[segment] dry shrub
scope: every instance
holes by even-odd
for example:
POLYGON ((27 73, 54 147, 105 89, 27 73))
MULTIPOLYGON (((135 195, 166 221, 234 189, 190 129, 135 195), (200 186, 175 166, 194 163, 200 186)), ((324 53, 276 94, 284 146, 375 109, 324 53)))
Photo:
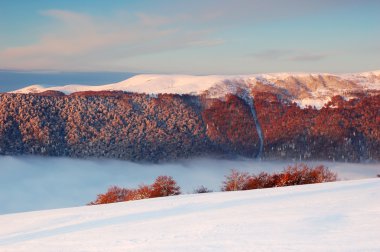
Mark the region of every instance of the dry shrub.
POLYGON ((226 176, 226 180, 223 182, 222 191, 226 191, 247 190, 264 188, 279 187, 297 185, 319 183, 337 181, 337 174, 332 172, 326 167, 322 165, 319 165, 313 168, 308 167, 306 164, 301 163, 286 167, 282 172, 278 173, 270 174, 263 172, 257 175, 250 175, 245 172, 239 172, 235 170, 231 171, 230 175, 226 176))
POLYGON ((89 205, 105 204, 119 202, 125 201, 125 200, 128 195, 130 191, 130 190, 116 186, 111 186, 107 191, 106 193, 102 194, 98 194, 96 200, 89 203, 89 205))
POLYGON ((226 180, 223 183, 222 191, 230 191, 245 190, 245 189, 250 178, 250 175, 246 172, 240 172, 234 169, 232 169, 230 174, 226 176, 226 180))
POLYGON ((192 192, 196 193, 208 193, 213 192, 213 191, 202 185, 203 186, 201 186, 197 188, 192 192))
POLYGON ((108 189, 106 193, 102 194, 98 194, 96 200, 89 203, 89 205, 93 205, 104 204, 127 201, 145 199, 149 198, 162 197, 168 196, 177 195, 181 193, 180 188, 177 184, 175 180, 170 176, 159 176, 152 185, 141 185, 136 189, 120 188, 122 187, 113 186, 108 189))

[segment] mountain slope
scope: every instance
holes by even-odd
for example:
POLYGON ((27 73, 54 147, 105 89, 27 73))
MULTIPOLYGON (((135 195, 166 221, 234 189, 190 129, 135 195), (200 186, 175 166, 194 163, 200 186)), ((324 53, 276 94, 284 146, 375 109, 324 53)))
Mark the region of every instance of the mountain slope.
POLYGON ((238 192, 229 192, 179 196, 105 205, 83 207, 5 215, 0 216, 0 251, 6 251, 200 251, 320 251, 376 251, 380 249, 380 241, 377 236, 380 223, 380 179, 361 180, 238 192))
POLYGON ((263 91, 263 90, 275 92, 284 95, 302 105, 313 105, 320 107, 328 101, 331 96, 338 95, 345 95, 348 99, 355 92, 361 92, 369 90, 380 90, 380 70, 371 72, 337 75, 325 73, 286 73, 243 75, 227 76, 219 75, 201 76, 144 74, 135 76, 121 82, 99 86, 73 85, 61 86, 45 88, 39 85, 34 85, 14 91, 14 93, 38 93, 50 90, 60 91, 67 94, 84 91, 94 91, 117 90, 132 92, 152 94, 164 93, 179 94, 201 94, 206 93, 212 97, 223 97, 228 93, 236 93, 239 89, 263 91))
POLYGON ((42 155, 53 156, 111 158, 155 162, 205 156, 234 156, 239 155, 269 159, 355 161, 380 160, 380 128, 378 112, 380 107, 380 95, 363 94, 361 97, 347 101, 338 96, 320 110, 309 107, 301 108, 278 95, 268 92, 254 92, 254 102, 251 96, 226 95, 224 99, 206 98, 202 96, 178 95, 167 94, 154 96, 135 93, 111 92, 85 92, 66 95, 51 92, 47 94, 0 94, 0 155, 42 155))

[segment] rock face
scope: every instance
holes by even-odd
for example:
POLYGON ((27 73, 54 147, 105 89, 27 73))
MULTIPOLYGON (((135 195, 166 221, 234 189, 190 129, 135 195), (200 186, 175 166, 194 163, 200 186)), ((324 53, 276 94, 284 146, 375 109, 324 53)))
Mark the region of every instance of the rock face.
MULTIPOLYGON (((161 94, 154 96, 143 94, 105 91, 101 92, 90 91, 65 95, 59 92, 46 92, 39 94, 0 94, 0 154, 10 155, 27 154, 79 157, 102 157, 155 162, 206 155, 239 155, 255 157, 260 150, 260 141, 255 121, 252 116, 249 104, 237 95, 229 94, 222 99, 214 99, 203 96, 161 94)), ((264 140, 262 159, 321 159, 350 161, 373 160, 380 160, 380 95, 367 95, 363 93, 348 101, 339 96, 335 97, 321 109, 309 107, 302 108, 282 94, 253 90, 254 104, 258 123, 261 127, 264 140)))

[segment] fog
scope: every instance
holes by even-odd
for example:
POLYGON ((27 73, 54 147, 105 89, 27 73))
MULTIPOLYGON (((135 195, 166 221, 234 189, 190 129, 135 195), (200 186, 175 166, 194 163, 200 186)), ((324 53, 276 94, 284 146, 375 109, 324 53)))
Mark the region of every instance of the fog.
POLYGON ((29 72, 9 71, 0 69, 0 92, 7 92, 12 91, 34 84, 38 84, 42 85, 46 87, 59 86, 71 84, 102 85, 121 81, 136 75, 132 73, 120 72, 57 72, 51 71, 43 72, 33 71, 29 72))
MULTIPOLYGON (((161 164, 146 164, 115 160, 86 160, 66 158, 20 156, 16 157, 10 156, 0 156, 0 214, 67 207, 81 206, 95 199, 97 194, 105 192, 109 186, 114 185, 129 187, 135 187, 142 183, 151 184, 158 175, 171 175, 181 187, 183 193, 190 193, 201 184, 215 191, 220 190, 224 176, 234 169, 253 173, 280 171, 293 161, 260 161, 249 159, 226 160, 216 159, 193 159, 161 164)), ((306 162, 311 165, 324 164, 337 173, 340 180, 368 178, 372 178, 380 173, 380 163, 364 163, 360 164, 332 162, 306 162)))

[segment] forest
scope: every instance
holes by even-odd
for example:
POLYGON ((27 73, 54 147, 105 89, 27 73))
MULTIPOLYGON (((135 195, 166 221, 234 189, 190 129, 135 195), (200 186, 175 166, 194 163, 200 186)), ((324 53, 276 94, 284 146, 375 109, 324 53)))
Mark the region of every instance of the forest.
MULTIPOLYGON (((178 159, 205 156, 234 156, 257 157, 260 143, 256 126, 247 103, 237 95, 229 94, 222 99, 213 99, 206 96, 167 94, 152 95, 112 91, 90 92, 81 92, 68 95, 55 91, 48 91, 43 93, 29 94, 20 94, 4 93, 0 94, 0 155, 35 155, 52 156, 112 158, 137 161, 159 162, 178 159)), ((271 92, 256 92, 251 94, 254 98, 254 104, 257 116, 263 132, 264 144, 261 159, 326 160, 358 162, 363 161, 380 160, 380 94, 370 95, 364 94, 348 101, 337 95, 321 109, 309 106, 302 108, 287 98, 271 92)))

